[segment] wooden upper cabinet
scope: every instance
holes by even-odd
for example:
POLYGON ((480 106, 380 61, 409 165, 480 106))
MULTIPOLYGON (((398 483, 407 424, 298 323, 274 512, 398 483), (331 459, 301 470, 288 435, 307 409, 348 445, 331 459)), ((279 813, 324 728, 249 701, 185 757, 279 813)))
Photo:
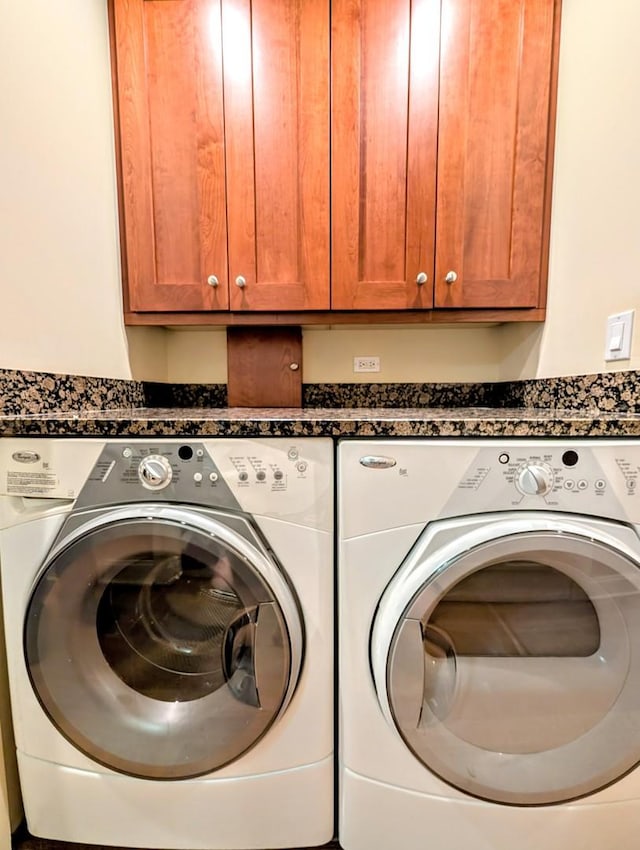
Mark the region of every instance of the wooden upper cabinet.
POLYGON ((438 158, 435 306, 440 308, 535 307, 541 303, 541 286, 546 275, 546 248, 545 207, 549 173, 548 144, 551 117, 553 55, 559 3, 551 0, 442 0, 438 158))
POLYGON ((552 72, 560 3, 553 0, 333 0, 333 131, 332 135, 333 307, 338 309, 501 308, 536 307, 542 303, 541 284, 545 272, 547 197, 549 178, 548 146, 552 97, 552 72))
POLYGON ((329 308, 329 0, 112 0, 113 14, 128 307, 130 311, 304 310, 329 308))
MULTIPOLYGON (((551 161, 560 0, 109 0, 112 18, 127 314, 163 313, 241 312, 296 313, 313 323, 313 311, 385 311, 391 320, 401 312, 450 309, 459 310, 514 310, 544 307, 550 205, 551 161)), ((237 316, 214 321, 245 321, 237 316)))
POLYGON ((128 301, 129 310, 138 311, 216 310, 228 308, 226 195, 220 3, 215 0, 114 0, 114 12, 123 217, 128 301))
POLYGON ((432 307, 434 254, 440 0, 334 0, 332 9, 332 308, 369 310, 424 308, 432 307))
POLYGON ((329 309, 329 1, 323 0, 223 0, 223 30, 229 244, 230 298, 232 310, 286 310, 329 309))

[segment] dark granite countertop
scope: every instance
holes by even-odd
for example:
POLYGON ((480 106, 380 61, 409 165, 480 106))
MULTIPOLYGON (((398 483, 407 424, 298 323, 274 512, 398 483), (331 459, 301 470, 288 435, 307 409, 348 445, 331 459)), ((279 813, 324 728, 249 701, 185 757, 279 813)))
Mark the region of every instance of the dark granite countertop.
POLYGON ((189 408, 128 408, 105 410, 83 410, 71 412, 52 412, 28 415, 0 415, 0 436, 147 436, 164 435, 219 436, 393 436, 468 437, 517 436, 559 437, 564 436, 612 437, 640 436, 640 413, 527 408, 458 407, 452 408, 308 408, 301 409, 189 408))
POLYGON ((5 370, 0 370, 0 436, 212 436, 324 436, 527 437, 640 437, 640 372, 611 373, 496 383, 468 384, 303 384, 301 409, 262 409, 228 408, 225 384, 174 384, 5 370))

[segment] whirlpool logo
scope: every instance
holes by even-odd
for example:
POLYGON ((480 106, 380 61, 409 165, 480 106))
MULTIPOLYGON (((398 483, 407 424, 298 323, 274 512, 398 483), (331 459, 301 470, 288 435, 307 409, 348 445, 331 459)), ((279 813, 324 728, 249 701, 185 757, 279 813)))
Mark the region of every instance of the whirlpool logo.
POLYGON ((397 461, 394 458, 386 456, 368 455, 360 458, 360 464, 368 468, 379 469, 387 469, 396 466, 397 461))
POLYGON ((35 463, 39 461, 41 457, 37 452, 33 451, 19 451, 12 454, 12 459, 18 463, 29 464, 35 463))

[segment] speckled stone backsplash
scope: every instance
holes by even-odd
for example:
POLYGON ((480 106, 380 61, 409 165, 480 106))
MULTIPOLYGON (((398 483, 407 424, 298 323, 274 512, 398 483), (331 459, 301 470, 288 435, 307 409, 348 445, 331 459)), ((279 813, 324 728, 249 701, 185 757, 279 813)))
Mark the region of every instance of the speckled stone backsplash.
POLYGON ((72 376, 29 371, 0 370, 0 412, 4 415, 33 415, 44 414, 54 411, 72 412, 76 410, 97 409, 115 409, 141 407, 145 404, 142 384, 137 381, 94 377, 72 376))
POLYGON ((305 385, 303 389, 303 407, 420 407, 443 408, 472 407, 553 409, 640 412, 640 372, 626 372, 596 374, 574 377, 551 378, 509 382, 456 384, 339 384, 305 385))
POLYGON ((458 384, 418 384, 404 383, 382 384, 355 383, 351 384, 315 384, 303 385, 303 408, 406 408, 410 407, 429 408, 485 407, 495 407, 499 384, 490 383, 458 384))
MULTIPOLYGON (((640 413, 640 372, 630 371, 581 376, 492 383, 437 383, 423 384, 401 383, 308 384, 303 386, 303 408, 523 408, 640 413)), ((175 384, 4 370, 0 370, 0 413, 4 415, 38 415, 56 411, 63 412, 141 408, 224 408, 227 404, 226 384, 175 384)))
POLYGON ((516 407, 555 408, 569 410, 595 410, 605 412, 616 411, 634 413, 640 412, 640 371, 628 371, 626 372, 604 373, 573 377, 564 377, 539 379, 500 384, 496 385, 503 387, 503 398, 495 406, 516 407))
POLYGON ((226 384, 172 384, 153 382, 144 382, 145 407, 154 408, 223 408, 227 406, 227 389, 226 384))

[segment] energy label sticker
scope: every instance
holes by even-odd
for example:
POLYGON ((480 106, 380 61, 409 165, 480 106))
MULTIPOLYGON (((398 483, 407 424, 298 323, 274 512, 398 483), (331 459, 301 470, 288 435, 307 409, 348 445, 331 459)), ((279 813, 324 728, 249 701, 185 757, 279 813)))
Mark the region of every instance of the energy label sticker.
POLYGON ((42 472, 7 471, 7 494, 12 495, 31 496, 48 495, 50 491, 56 488, 58 484, 57 478, 54 474, 42 472))

